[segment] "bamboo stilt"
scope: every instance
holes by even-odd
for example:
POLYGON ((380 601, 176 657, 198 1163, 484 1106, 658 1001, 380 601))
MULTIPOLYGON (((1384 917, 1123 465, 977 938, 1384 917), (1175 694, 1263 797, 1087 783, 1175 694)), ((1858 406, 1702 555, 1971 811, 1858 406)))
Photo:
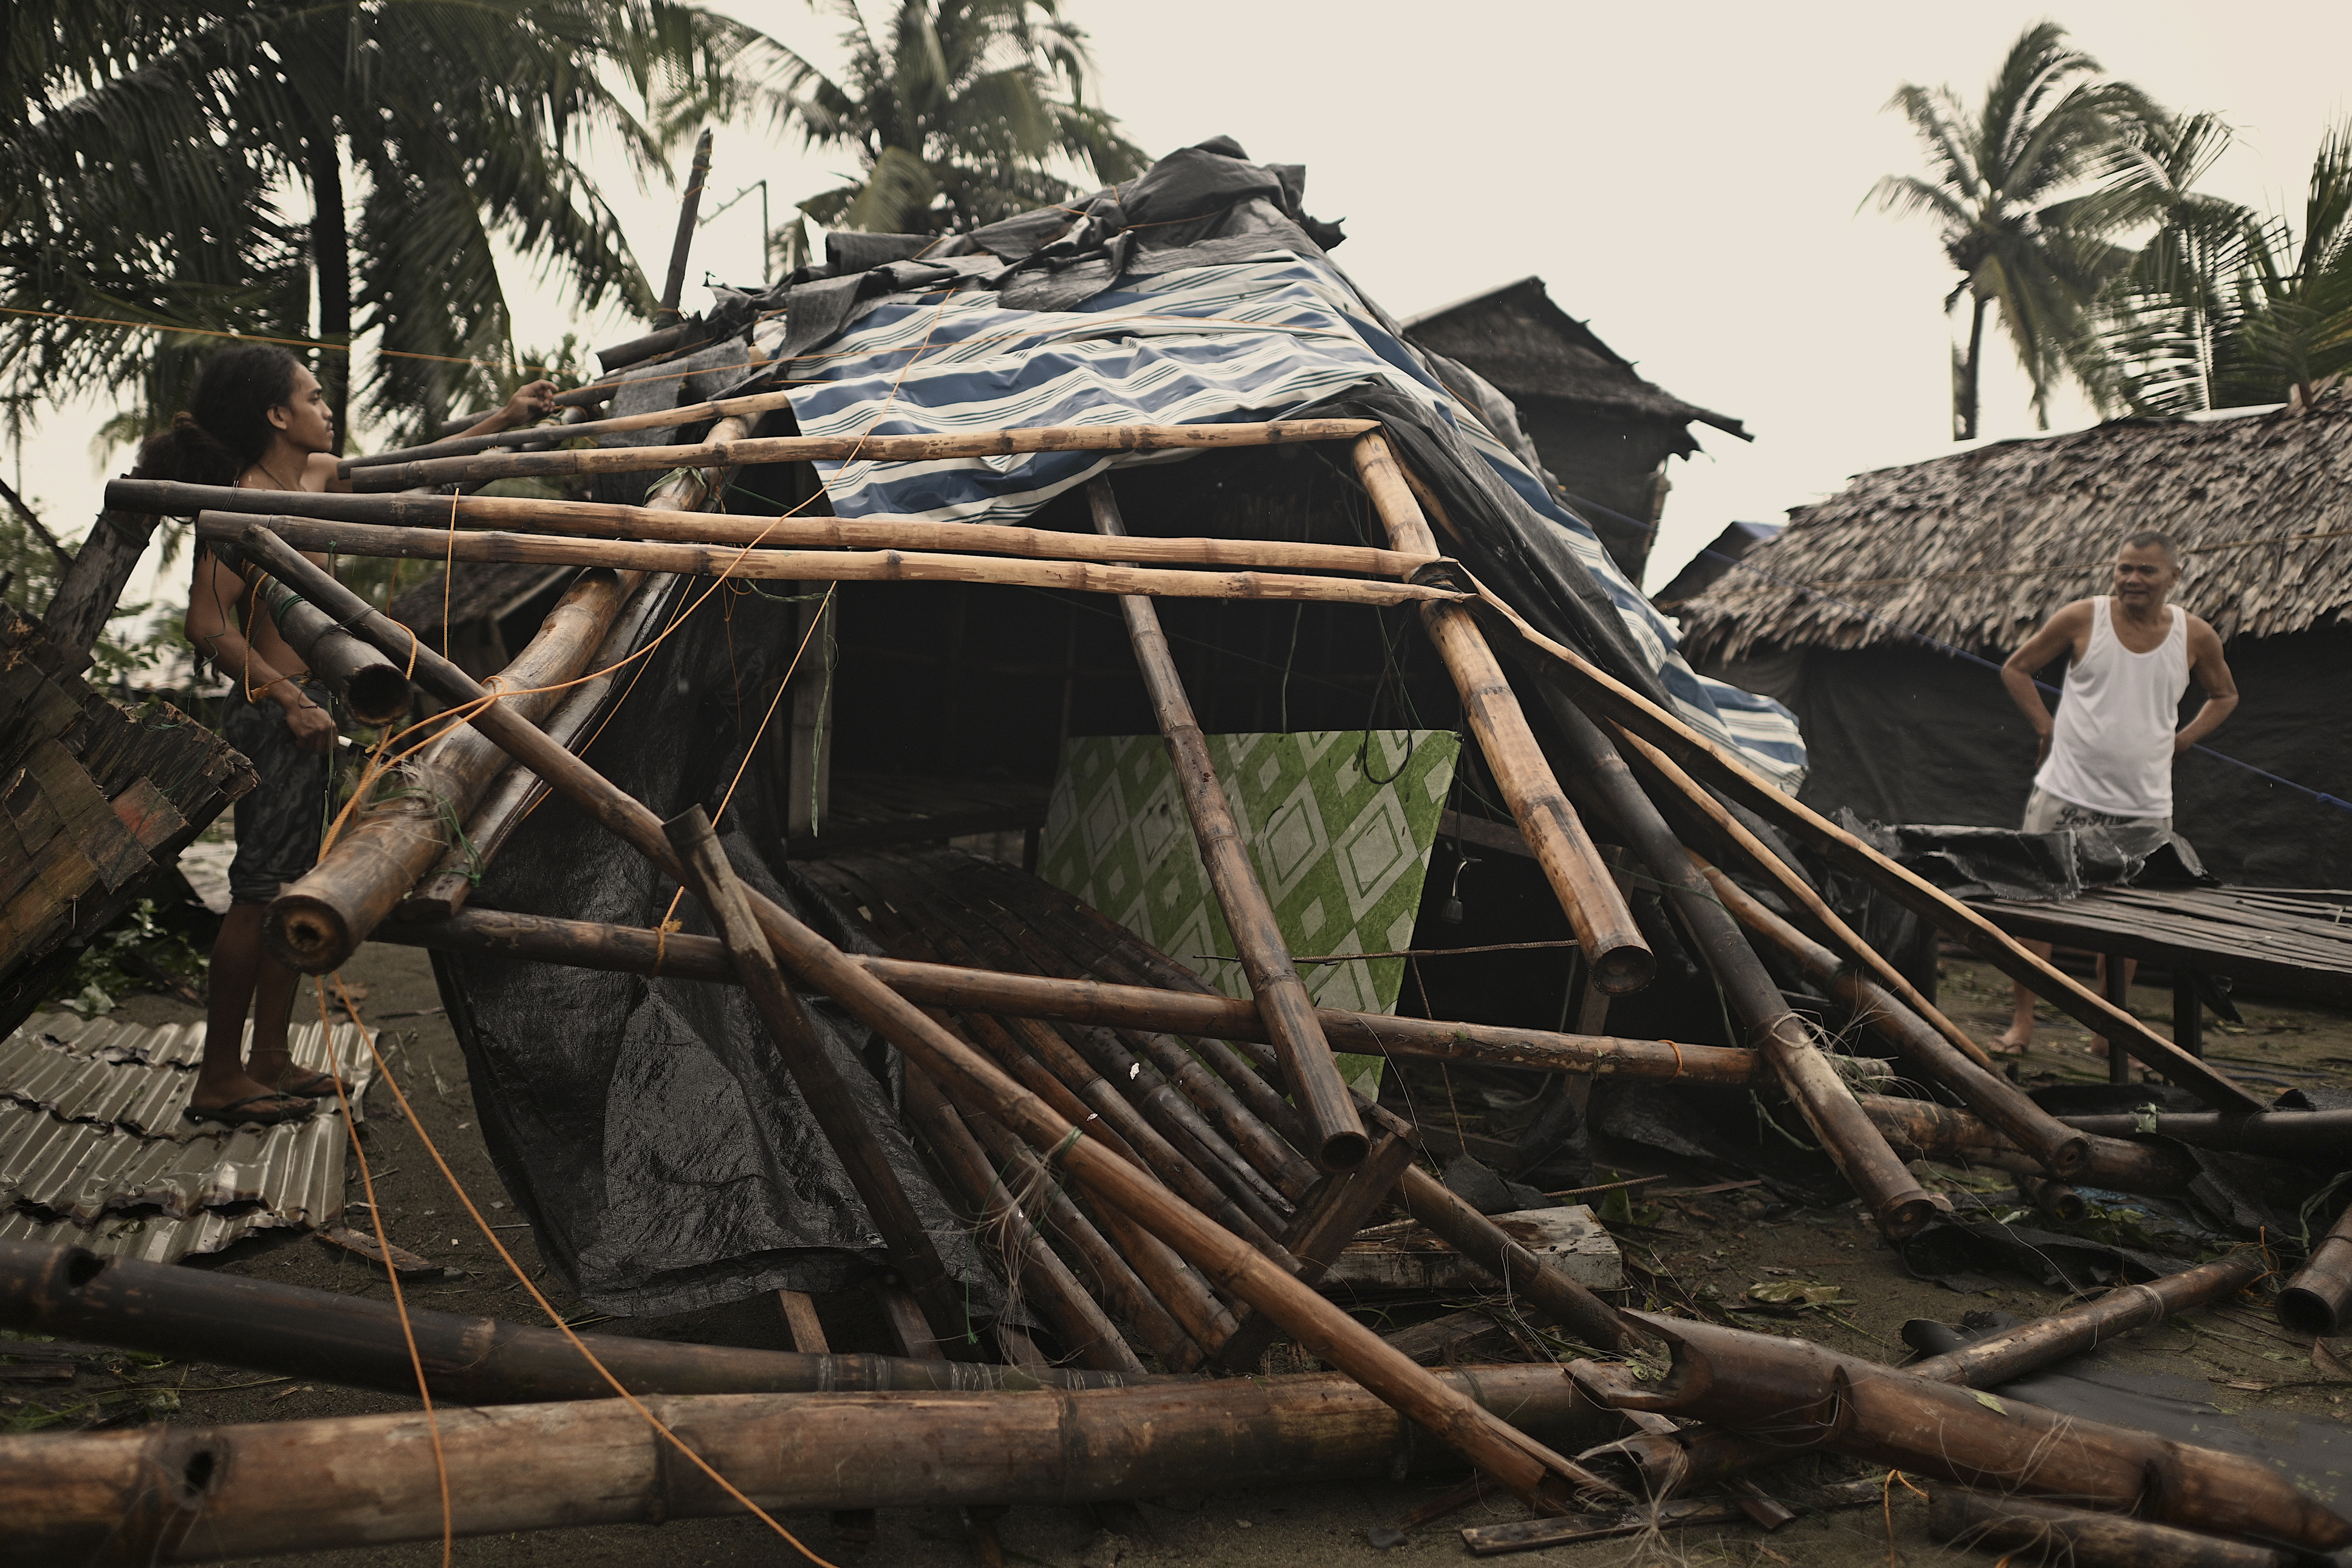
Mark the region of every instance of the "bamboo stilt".
MULTIPOLYGON (((404 1313, 387 1301, 209 1270, 149 1263, 26 1242, 0 1241, 0 1327, 414 1397, 418 1387, 409 1333, 435 1399, 467 1406, 611 1398, 612 1387, 560 1331, 409 1306, 404 1313)), ((989 1364, 822 1354, 822 1341, 790 1353, 678 1343, 628 1335, 583 1334, 599 1361, 633 1393, 685 1395, 837 1390, 940 1391, 1050 1386, 1118 1386, 1133 1379, 1112 1372, 1054 1369, 1039 1375, 989 1364)))
MULTIPOLYGON (((1588 1471, 1528 1438, 1426 1373, 1249 1246, 1221 1229, 1052 1110, 999 1068, 951 1036, 785 910, 761 897, 753 909, 770 943, 809 987, 829 995, 932 1074, 944 1092, 984 1106, 1111 1207, 1157 1235, 1210 1279, 1276 1320, 1307 1352, 1343 1371, 1538 1507, 1566 1508, 1580 1497, 1613 1491, 1588 1471)), ((474 722, 674 878, 683 872, 652 812, 530 726, 491 706, 474 722)), ((257 524, 240 541, 299 591, 379 649, 407 644, 405 633, 257 524)), ((425 650, 417 657, 417 679, 446 702, 478 701, 482 689, 454 665, 425 650)))
POLYGON ((2058 1176, 2073 1176, 2091 1155, 2088 1138, 2055 1119, 2013 1084, 1977 1066, 1892 996, 1769 910, 1718 870, 1692 854, 1691 859, 1730 915, 1787 953, 1810 976, 1831 988, 1865 1025, 1894 1045, 1929 1077, 1958 1095, 1971 1109, 2058 1176))
POLYGON ((1948 1199, 1923 1189, 1859 1106, 1806 1024, 1793 1011, 1739 928, 1606 737, 1564 695, 1541 686, 1538 695, 1578 774, 1631 848, 1666 893, 1685 931, 1756 1046, 1770 1061, 1780 1085, 1856 1195, 1868 1204, 1881 1231, 1892 1240, 1904 1239, 1951 1208, 1948 1199))
POLYGON ((1536 631, 1499 601, 1483 597, 1483 602, 1533 645, 1552 656, 1542 674, 1581 706, 1635 734, 1766 817, 1780 821, 1822 854, 1867 880, 2109 1041, 2121 1041, 2135 1058, 2222 1110, 2260 1111, 2265 1103, 2214 1068, 2187 1053, 2020 946, 1991 922, 1772 786, 1685 723, 1569 649, 1536 631))
POLYGON ((484 482, 503 477, 652 472, 694 467, 722 467, 807 461, 922 461, 1048 452, 1146 452, 1187 449, 1231 449, 1351 438, 1376 427, 1375 421, 1336 420, 1179 425, 1046 426, 945 434, 711 439, 698 444, 535 453, 504 453, 387 465, 356 471, 352 480, 361 491, 385 491, 484 482))
MULTIPOLYGON (((1325 1172, 1350 1169, 1363 1160, 1370 1146, 1242 838, 1151 601, 1139 593, 1121 597, 1120 606, 1147 692, 1155 711, 1205 872, 1306 1128, 1303 1151, 1325 1172)), ((1087 486, 1097 531, 1110 538, 1127 536, 1108 482, 1098 478, 1087 486)))
MULTIPOLYGON (((450 1519, 458 1536, 740 1513, 741 1508, 631 1406, 617 1400, 437 1412, 437 1437, 423 1412, 215 1427, 159 1425, 122 1431, 0 1437, 0 1506, 16 1559, 90 1568, 142 1568, 440 1538, 446 1476, 450 1519)), ((1047 1506, 1409 1473, 1431 1456, 1409 1423, 1339 1375, 1314 1375, 1133 1388, 1012 1394, 730 1396, 642 1401, 685 1448, 772 1515, 824 1510, 1000 1504, 1047 1506)), ((1503 1410, 1548 1437, 1581 1447, 1621 1427, 1620 1417, 1594 1408, 1553 1366, 1503 1366, 1425 1374, 1431 1385, 1498 1423, 1503 1410)))
MULTIPOLYGON (((270 518, 271 529, 302 550, 365 557, 501 563, 520 562, 782 581, 931 581, 992 584, 1107 594, 1389 605, 1458 600, 1451 591, 1398 582, 1215 570, 1165 570, 1085 561, 1007 559, 994 557, 906 552, 802 551, 685 543, 657 543, 488 532, 457 532, 316 521, 283 515, 270 518)), ((249 522, 246 515, 206 511, 198 514, 197 537, 206 540, 234 538, 249 522)))
MULTIPOLYGON (((1655 962, 1579 818, 1545 764, 1515 694, 1468 612, 1443 603, 1423 606, 1423 622, 1461 695, 1466 719, 1522 834, 1567 915, 1600 988, 1613 995, 1638 990, 1650 981, 1655 962)), ((1358 439, 1354 450, 1357 471, 1387 531, 1391 547, 1407 554, 1438 555, 1436 542, 1384 440, 1374 432, 1358 439)))
POLYGON ((1125 560, 1145 565, 1338 572, 1360 577, 1403 577, 1435 558, 1370 547, 1243 538, 1131 537, 1124 540, 1016 526, 942 522, 906 517, 734 516, 646 506, 507 497, 463 497, 259 491, 142 480, 116 480, 109 491, 167 515, 193 517, 206 511, 436 530, 445 537, 454 527, 573 537, 805 549, 886 549, 984 554, 1051 560, 1125 560))
POLYGON ((831 1146, 930 1327, 932 1340, 968 1359, 976 1326, 968 1322, 965 1291, 949 1273, 895 1169, 865 1124, 865 1113, 760 934, 745 894, 700 805, 663 825, 684 874, 680 880, 703 904, 801 1096, 831 1146))
MULTIPOLYGON (((1555 1071, 1740 1086, 1763 1081, 1764 1071, 1753 1051, 1595 1036, 1318 1009, 1327 1037, 1342 1051, 1402 1058, 1471 1061, 1555 1071)), ((1028 1017, 1164 1032, 1200 1042, 1206 1060, 1215 1064, 1217 1041, 1259 1039, 1265 1028, 1252 1003, 1213 993, 991 971, 860 956, 857 965, 914 1002, 1003 1017, 1028 1017)), ((647 975, 665 974, 731 984, 732 977, 715 939, 469 907, 446 922, 388 923, 373 933, 375 941, 446 950, 487 952, 520 959, 647 975)), ((1243 1100, 1251 1113, 1272 1126, 1288 1111, 1277 1093, 1270 1101, 1243 1100)))

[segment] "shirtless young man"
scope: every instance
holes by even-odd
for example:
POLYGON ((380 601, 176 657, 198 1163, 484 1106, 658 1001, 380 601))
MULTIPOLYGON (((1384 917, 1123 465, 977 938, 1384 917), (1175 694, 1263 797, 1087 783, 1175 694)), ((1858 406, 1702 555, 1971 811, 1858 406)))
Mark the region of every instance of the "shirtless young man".
MULTIPOLYGON (((332 1076, 295 1068, 288 1051, 288 1024, 298 975, 265 950, 264 913, 281 887, 315 865, 327 812, 337 727, 319 687, 241 578, 200 547, 184 631, 198 653, 235 684, 224 705, 223 737, 255 765, 260 783, 235 806, 237 850, 230 873, 232 904, 212 950, 205 1046, 185 1116, 194 1122, 277 1124, 310 1115, 315 1098, 337 1092, 332 1076), (242 1049, 248 1007, 255 1023, 249 1061, 242 1049)), ((318 379, 283 349, 257 345, 226 350, 205 363, 188 413, 142 449, 142 475, 248 488, 319 491, 349 486, 336 478, 335 442, 327 402, 318 379)), ((488 433, 542 417, 552 408, 555 385, 543 380, 525 386, 502 408, 466 434, 488 433)))
MULTIPOLYGON (((2240 699, 2218 636, 2207 622, 2168 602, 2181 576, 2177 546, 2162 532, 2145 530, 2127 537, 2116 554, 2112 594, 2069 603, 2004 664, 2002 684, 2038 735, 2038 768, 2021 826, 2030 833, 2084 825, 2172 826, 2172 758, 2220 727, 2240 699), (2071 654, 2057 715, 2051 715, 2032 677, 2063 650, 2071 654), (2177 725, 2179 705, 2193 673, 2207 700, 2188 725, 2177 725)), ((1993 1048, 2002 1053, 2021 1053, 2032 1040, 2033 994, 2021 985, 2015 987, 2011 1026, 1993 1048)), ((2047 959, 2049 944, 2028 943, 2047 959)), ((2094 1041, 2094 1053, 2105 1054, 2105 1041, 2094 1041)))

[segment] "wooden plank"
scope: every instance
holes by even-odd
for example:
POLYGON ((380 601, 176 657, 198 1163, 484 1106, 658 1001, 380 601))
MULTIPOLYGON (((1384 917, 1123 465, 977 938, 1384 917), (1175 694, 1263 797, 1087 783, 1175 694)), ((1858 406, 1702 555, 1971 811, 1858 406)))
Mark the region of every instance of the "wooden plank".
POLYGON ((812 1296, 806 1292, 781 1288, 777 1292, 780 1312, 784 1323, 791 1348, 795 1351, 821 1354, 829 1354, 829 1345, 812 1296))

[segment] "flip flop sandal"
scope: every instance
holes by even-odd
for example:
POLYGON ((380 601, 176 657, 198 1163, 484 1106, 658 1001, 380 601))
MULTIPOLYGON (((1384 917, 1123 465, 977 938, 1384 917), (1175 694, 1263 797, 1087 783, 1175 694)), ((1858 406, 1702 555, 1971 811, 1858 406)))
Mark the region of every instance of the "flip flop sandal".
POLYGON ((280 1092, 272 1092, 240 1099, 217 1107, 205 1108, 190 1105, 184 1109, 183 1117, 194 1123, 213 1122, 233 1126, 246 1124, 276 1125, 307 1120, 316 1109, 307 1098, 280 1092), (277 1110, 245 1110, 275 1102, 283 1103, 277 1110))
POLYGON ((289 1082, 281 1078, 277 1086, 279 1092, 287 1095, 314 1099, 333 1098, 340 1091, 348 1096, 350 1084, 340 1084, 334 1077, 323 1071, 312 1071, 298 1082, 289 1082))

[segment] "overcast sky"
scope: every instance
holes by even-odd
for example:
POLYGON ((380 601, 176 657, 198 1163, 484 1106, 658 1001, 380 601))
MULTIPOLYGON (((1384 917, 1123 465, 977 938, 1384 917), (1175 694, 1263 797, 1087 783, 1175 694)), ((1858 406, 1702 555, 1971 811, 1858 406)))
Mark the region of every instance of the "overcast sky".
MULTIPOLYGON (((2042 5, 1685 3, 1647 7, 1505 3, 1309 5, 1301 0, 1063 0, 1093 39, 1098 98, 1154 155, 1223 132, 1258 159, 1306 164, 1307 210, 1348 228, 1337 258, 1387 309, 1404 317, 1535 273, 1562 307, 1675 395, 1745 421, 1752 444, 1702 427, 1703 455, 1678 464, 1649 583, 1654 588, 1730 519, 1768 519, 1835 491, 1851 474, 1948 451, 1948 329, 1939 301, 1953 281, 1928 226, 1856 208, 1878 175, 1921 169, 1920 151, 1885 101, 1900 82, 1952 83, 1972 100, 2024 26, 2054 16, 2094 57, 2171 107, 2221 112, 2239 134, 2206 188, 2237 200, 2295 211, 2322 132, 2348 111, 2343 63, 2352 57, 2352 5, 2294 0, 2256 12, 2171 0, 2042 5)), ((25 488, 66 531, 79 532, 127 453, 93 460, 88 439, 106 410, 80 401, 58 409, 22 454, 25 488)), ((841 155, 810 157, 764 126, 721 127, 706 211, 762 176, 779 214, 849 167, 841 155)), ((517 267, 509 279, 524 342, 547 344, 572 327, 593 345, 635 335, 625 319, 576 320, 560 295, 517 267)), ((757 192, 705 228, 688 277, 758 278, 757 192)), ((616 159, 608 189, 649 272, 660 267, 677 210, 671 191, 638 192, 616 159)), ((721 5, 821 60, 835 59, 838 21, 793 0, 721 5)), ((1982 423, 1992 438, 2032 433, 2023 383, 2005 346, 1991 341, 1982 423)), ((2058 428, 2088 423, 2087 407, 2063 396, 2053 412, 2058 428)))

